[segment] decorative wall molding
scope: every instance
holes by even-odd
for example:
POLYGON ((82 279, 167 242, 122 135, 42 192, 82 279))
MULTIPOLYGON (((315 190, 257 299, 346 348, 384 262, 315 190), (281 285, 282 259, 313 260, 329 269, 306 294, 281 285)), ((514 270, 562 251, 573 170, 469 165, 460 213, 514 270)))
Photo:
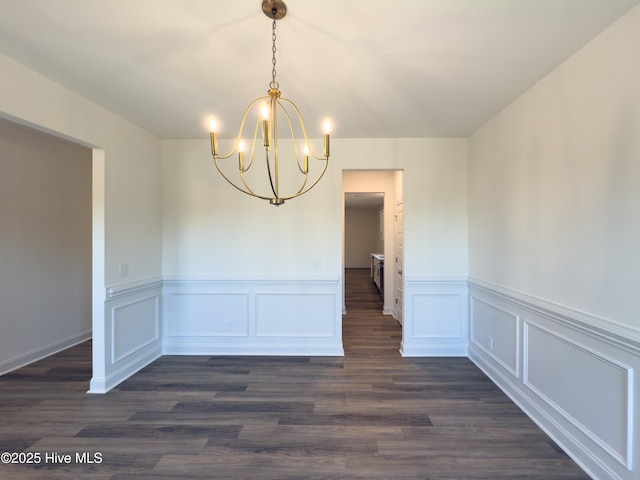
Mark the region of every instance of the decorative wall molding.
POLYGON ((466 356, 468 344, 468 301, 466 277, 454 276, 405 276, 404 297, 404 306, 403 337, 401 352, 403 356, 466 356))
POLYGON ((316 276, 298 278, 271 278, 207 277, 169 278, 165 283, 165 290, 163 352, 167 354, 246 355, 312 355, 343 356, 341 324, 342 296, 342 286, 340 277, 316 276))
POLYGON ((155 293, 150 296, 143 296, 127 303, 114 306, 111 310, 111 363, 115 364, 121 361, 147 346, 160 340, 160 296, 155 293))
POLYGON ((150 278, 107 287, 107 299, 113 299, 124 296, 129 296, 149 291, 153 291, 163 287, 163 279, 159 276, 150 278))
POLYGON ((521 326, 521 320, 519 315, 490 301, 470 295, 470 342, 483 351, 485 355, 489 356, 509 374, 516 378, 520 377, 520 349, 521 345, 519 341, 521 326))
POLYGON ((614 342, 621 348, 628 349, 636 354, 640 354, 640 329, 621 324, 612 320, 600 317, 528 294, 469 276, 468 285, 487 294, 498 298, 507 299, 511 303, 553 318, 557 321, 572 327, 614 342))
POLYGON ((318 285, 337 286, 341 285, 341 277, 329 275, 309 275, 289 277, 276 277, 269 275, 262 275, 245 277, 243 276, 216 276, 210 275, 190 276, 166 275, 163 283, 165 287, 169 287, 204 286, 209 287, 217 285, 226 287, 237 285, 241 286, 262 285, 273 285, 271 286, 286 285, 294 286, 303 285, 318 285))
MULTIPOLYGON (((594 478, 628 480, 638 478, 640 421, 640 389, 636 372, 640 367, 640 331, 529 295, 479 280, 460 277, 405 276, 405 319, 401 352, 403 356, 468 356, 594 478)), ((106 335, 108 348, 105 354, 106 375, 92 378, 91 392, 104 393, 163 354, 200 355, 342 355, 342 286, 340 277, 322 276, 295 278, 170 277, 114 287, 108 290, 106 335)))
POLYGON ((94 335, 105 340, 103 348, 94 348, 93 376, 91 380, 89 393, 105 393, 162 355, 162 282, 157 279, 149 279, 146 283, 142 281, 109 288, 105 305, 106 314, 103 330, 99 332, 94 331, 94 335))
POLYGON ((640 367, 640 350, 634 330, 572 309, 472 278, 469 282, 470 308, 470 330, 469 357, 508 395, 594 478, 629 480, 638 478, 640 434, 640 387, 636 372, 640 367), (487 346, 486 335, 496 335, 493 351, 487 346), (510 368, 514 356, 521 368, 510 368))
POLYGON ((584 434, 590 438, 626 468, 631 468, 633 438, 629 426, 633 416, 633 368, 600 351, 594 349, 575 339, 568 338, 534 322, 526 322, 524 340, 524 368, 523 383, 584 434), (598 399, 598 407, 601 412, 607 412, 606 420, 595 425, 589 425, 594 422, 589 416, 590 412, 585 408, 585 398, 598 399), (561 381, 550 382, 542 368, 550 363, 554 364, 556 376, 562 377, 561 381), (562 375, 574 366, 579 365, 586 374, 581 379, 572 374, 568 379, 562 375), (594 377, 604 381, 593 382, 594 377), (537 358, 544 354, 544 359, 537 358), (614 435, 618 431, 622 435, 614 435))

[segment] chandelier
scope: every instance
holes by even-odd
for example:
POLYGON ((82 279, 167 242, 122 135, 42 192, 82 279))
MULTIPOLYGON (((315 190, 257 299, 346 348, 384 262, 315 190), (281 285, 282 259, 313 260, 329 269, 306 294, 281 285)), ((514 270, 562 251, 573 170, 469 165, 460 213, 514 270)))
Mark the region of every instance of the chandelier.
POLYGON ((265 15, 272 19, 272 76, 267 96, 256 99, 249 104, 245 111, 231 151, 225 155, 220 155, 218 148, 217 123, 213 117, 210 121, 211 151, 215 165, 221 175, 234 187, 244 193, 261 199, 268 200, 271 205, 280 206, 286 201, 306 193, 317 184, 324 174, 328 165, 330 135, 330 121, 325 119, 323 156, 316 155, 308 139, 306 130, 299 108, 291 101, 282 97, 276 77, 276 21, 285 17, 287 9, 285 3, 280 0, 263 0, 262 9, 265 15), (249 117, 255 115, 255 128, 245 129, 249 117), (223 162, 237 154, 237 162, 223 162), (283 126, 284 136, 279 138, 279 130, 283 126), (260 160, 260 150, 264 150, 264 159, 260 160), (310 157, 318 161, 315 165, 309 161, 310 157))

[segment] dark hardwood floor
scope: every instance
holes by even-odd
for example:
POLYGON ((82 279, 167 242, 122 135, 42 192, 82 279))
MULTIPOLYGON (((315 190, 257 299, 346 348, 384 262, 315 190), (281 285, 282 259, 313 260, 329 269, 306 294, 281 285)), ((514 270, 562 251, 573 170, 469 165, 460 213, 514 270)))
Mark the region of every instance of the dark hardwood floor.
POLYGON ((110 480, 303 479, 333 480, 344 479, 589 479, 586 475, 481 372, 466 358, 402 358, 398 352, 402 330, 392 318, 381 314, 382 304, 365 270, 347 271, 346 313, 344 320, 345 357, 254 357, 164 356, 106 395, 86 395, 90 377, 91 347, 89 342, 0 377, 0 452, 16 452, 15 458, 29 460, 28 454, 40 454, 40 464, 0 464, 1 480, 56 479, 110 480), (71 463, 62 463, 68 453, 71 463))

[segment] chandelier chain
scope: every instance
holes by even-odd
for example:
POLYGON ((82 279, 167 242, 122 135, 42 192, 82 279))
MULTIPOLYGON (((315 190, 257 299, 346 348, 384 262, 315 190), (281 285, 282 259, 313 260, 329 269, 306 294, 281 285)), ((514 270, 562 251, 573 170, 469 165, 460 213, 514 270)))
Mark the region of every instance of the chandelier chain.
POLYGON ((272 80, 270 84, 270 88, 274 89, 278 89, 279 85, 276 79, 276 20, 274 19, 272 23, 272 80))

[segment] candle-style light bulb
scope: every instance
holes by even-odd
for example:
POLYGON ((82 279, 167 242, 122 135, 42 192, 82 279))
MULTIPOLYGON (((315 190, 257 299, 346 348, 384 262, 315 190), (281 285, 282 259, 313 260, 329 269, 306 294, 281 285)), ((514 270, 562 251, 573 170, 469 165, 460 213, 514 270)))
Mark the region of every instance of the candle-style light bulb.
POLYGON ((210 130, 211 150, 214 157, 218 155, 217 132, 217 123, 215 118, 211 117, 209 123, 210 130))
POLYGON ((263 142, 264 148, 268 150, 270 145, 269 140, 269 107, 267 103, 262 103, 261 109, 262 111, 262 124, 263 142))
POLYGON ((239 170, 244 173, 244 155, 245 145, 243 141, 241 140, 238 144, 239 165, 239 170))
POLYGON ((304 150, 304 164, 303 168, 304 174, 307 174, 308 172, 309 154, 310 150, 308 146, 308 145, 305 144, 304 147, 303 152, 304 150))
POLYGON ((325 135, 329 135, 331 131, 331 122, 329 118, 326 118, 324 122, 324 133, 325 135))
POLYGON ((331 123, 329 119, 327 118, 324 123, 324 154, 325 158, 328 158, 330 154, 330 136, 329 136, 331 128, 331 123))

